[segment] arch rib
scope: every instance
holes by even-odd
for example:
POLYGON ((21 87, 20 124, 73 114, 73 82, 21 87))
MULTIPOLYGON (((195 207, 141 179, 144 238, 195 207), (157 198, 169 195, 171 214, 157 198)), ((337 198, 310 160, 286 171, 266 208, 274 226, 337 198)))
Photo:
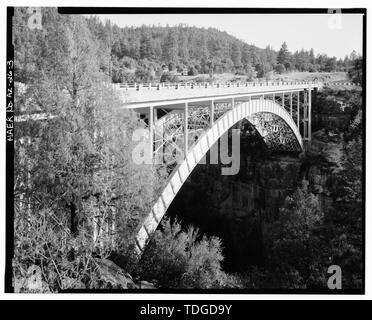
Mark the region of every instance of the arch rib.
POLYGON ((214 123, 212 127, 207 130, 193 147, 187 154, 186 158, 176 167, 170 177, 166 186, 158 199, 155 203, 152 209, 143 222, 136 236, 136 254, 141 255, 150 237, 156 229, 171 203, 191 173, 199 162, 224 133, 239 121, 248 117, 256 113, 271 113, 276 115, 283 119, 293 132, 302 150, 303 150, 303 142, 299 131, 295 123, 292 118, 286 110, 278 104, 270 100, 252 100, 236 105, 234 109, 228 111, 214 123))

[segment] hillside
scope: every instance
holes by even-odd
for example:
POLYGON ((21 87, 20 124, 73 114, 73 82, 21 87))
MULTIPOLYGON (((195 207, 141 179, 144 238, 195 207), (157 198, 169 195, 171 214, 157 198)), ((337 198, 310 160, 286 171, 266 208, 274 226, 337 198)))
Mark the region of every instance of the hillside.
MULTIPOLYGON (((297 51, 293 53, 289 52, 285 41, 278 53, 269 46, 263 49, 244 42, 225 32, 220 31, 214 28, 200 28, 183 25, 172 27, 149 26, 121 28, 108 22, 104 25, 97 17, 92 17, 88 19, 89 27, 97 38, 111 48, 111 63, 109 71, 114 82, 149 81, 160 79, 164 71, 184 76, 193 76, 199 74, 207 74, 212 75, 224 73, 231 73, 244 76, 249 80, 256 78, 272 78, 274 74, 281 74, 292 71, 311 72, 321 72, 348 71, 352 60, 357 57, 355 52, 343 60, 321 54, 315 56, 314 49, 297 51)), ((166 77, 163 81, 178 81, 173 77, 166 77)))
MULTIPOLYGON (((202 28, 180 25, 172 27, 152 26, 130 27, 122 28, 108 21, 104 23, 97 17, 83 17, 85 27, 81 31, 87 44, 90 43, 98 48, 98 59, 100 70, 116 82, 180 81, 179 76, 195 76, 203 73, 213 80, 213 76, 225 73, 239 76, 248 81, 258 78, 272 79, 276 75, 280 75, 295 71, 306 72, 345 72, 349 70, 352 63, 359 56, 354 52, 342 59, 338 60, 334 57, 329 57, 323 54, 316 55, 313 49, 290 52, 285 42, 278 52, 269 47, 260 48, 242 41, 231 35, 213 28, 202 28)), ((27 14, 26 9, 20 7, 15 21, 14 40, 19 49, 16 53, 17 76, 18 80, 23 82, 34 69, 39 67, 35 63, 37 56, 42 60, 49 60, 50 57, 45 56, 46 49, 39 46, 49 35, 55 33, 53 19, 61 19, 54 8, 43 8, 43 31, 37 31, 27 28, 27 14)), ((69 41, 67 34, 65 42, 63 33, 61 29, 60 45, 69 41)))

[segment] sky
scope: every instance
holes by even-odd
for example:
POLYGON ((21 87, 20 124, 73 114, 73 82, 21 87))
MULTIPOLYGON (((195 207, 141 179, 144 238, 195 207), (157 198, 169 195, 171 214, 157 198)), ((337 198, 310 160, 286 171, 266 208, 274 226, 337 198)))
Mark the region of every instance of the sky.
POLYGON ((104 22, 107 18, 119 26, 163 25, 167 24, 171 26, 181 24, 206 28, 212 27, 230 34, 248 43, 263 48, 269 45, 277 51, 283 42, 287 42, 288 48, 292 53, 297 50, 314 48, 315 54, 322 53, 339 58, 343 58, 354 50, 358 53, 362 54, 362 14, 338 14, 334 15, 324 14, 120 14, 114 15, 98 15, 104 22))

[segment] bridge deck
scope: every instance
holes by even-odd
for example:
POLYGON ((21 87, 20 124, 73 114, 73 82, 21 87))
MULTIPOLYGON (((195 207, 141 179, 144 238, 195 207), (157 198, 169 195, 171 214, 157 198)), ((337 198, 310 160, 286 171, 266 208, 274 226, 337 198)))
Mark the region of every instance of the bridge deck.
POLYGON ((129 109, 140 109, 159 106, 166 106, 174 108, 182 108, 185 103, 201 102, 210 100, 223 101, 227 99, 237 98, 238 99, 254 95, 269 94, 276 94, 284 92, 299 91, 306 89, 311 89, 318 88, 323 85, 319 82, 268 82, 252 83, 248 82, 246 83, 224 84, 210 84, 190 86, 179 86, 175 85, 169 86, 160 86, 155 87, 150 85, 138 87, 130 87, 121 85, 113 85, 119 94, 124 103, 123 107, 129 109))

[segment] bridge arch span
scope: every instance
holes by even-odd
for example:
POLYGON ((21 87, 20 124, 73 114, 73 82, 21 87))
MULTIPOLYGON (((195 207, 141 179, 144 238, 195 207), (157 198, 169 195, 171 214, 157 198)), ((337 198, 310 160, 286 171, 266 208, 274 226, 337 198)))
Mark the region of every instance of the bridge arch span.
POLYGON ((155 231, 170 205, 180 189, 196 166, 199 162, 224 133, 225 133, 235 124, 244 119, 248 119, 255 114, 268 113, 278 116, 289 127, 298 143, 299 149, 303 150, 303 144, 301 135, 297 126, 288 112, 280 105, 272 100, 261 99, 257 99, 238 104, 232 109, 223 114, 219 119, 214 122, 213 126, 206 131, 189 151, 184 159, 173 171, 164 189, 149 213, 141 224, 135 240, 136 244, 136 254, 141 255, 151 236, 155 231))

